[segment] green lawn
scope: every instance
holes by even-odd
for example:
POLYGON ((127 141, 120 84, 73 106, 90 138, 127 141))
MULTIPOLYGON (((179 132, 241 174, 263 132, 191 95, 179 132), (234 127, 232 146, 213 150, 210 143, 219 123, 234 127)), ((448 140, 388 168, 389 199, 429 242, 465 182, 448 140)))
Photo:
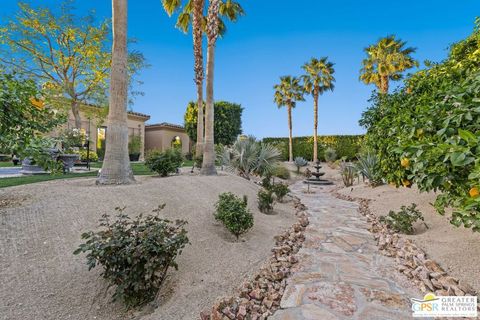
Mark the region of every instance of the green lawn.
MULTIPOLYGON (((49 175, 42 175, 26 176, 6 178, 0 178, 0 188, 8 187, 34 183, 61 179, 65 179, 87 177, 95 177, 97 173, 95 172, 88 172, 84 173, 67 174, 49 175)), ((131 165, 134 175, 154 175, 145 165, 144 163, 131 163, 131 165)), ((92 168, 102 168, 102 162, 95 162, 90 164, 92 168)), ((13 166, 12 162, 0 162, 0 167, 11 167, 13 166)), ((193 161, 187 159, 184 163, 184 167, 189 167, 193 166, 193 161)))

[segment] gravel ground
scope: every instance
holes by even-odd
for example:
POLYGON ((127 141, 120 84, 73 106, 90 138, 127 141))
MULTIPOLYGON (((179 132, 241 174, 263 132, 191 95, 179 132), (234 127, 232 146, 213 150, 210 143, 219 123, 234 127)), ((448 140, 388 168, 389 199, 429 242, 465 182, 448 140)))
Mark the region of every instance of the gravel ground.
POLYGON ((166 178, 150 177, 137 177, 138 184, 129 186, 101 187, 95 186, 93 179, 60 180, 15 187, 0 189, 0 198, 10 199, 17 198, 24 200, 19 204, 0 206, 0 319, 107 319, 197 319, 201 310, 212 305, 217 297, 231 294, 243 279, 259 267, 269 255, 273 244, 273 237, 294 222, 293 209, 290 204, 277 204, 275 215, 264 215, 256 209, 257 186, 241 178, 224 174, 216 177, 208 177, 183 175, 166 178), (115 207, 127 206, 126 213, 133 215, 143 212, 149 212, 163 202, 167 205, 162 214, 169 219, 186 219, 189 223, 187 227, 191 243, 178 259, 179 271, 171 270, 164 286, 155 302, 136 312, 126 312, 120 303, 111 303, 112 290, 99 275, 101 270, 97 268, 88 272, 84 255, 76 256, 72 254, 81 242, 80 236, 82 232, 95 229, 102 213, 112 213, 115 207), (239 243, 211 216, 219 193, 226 191, 248 196, 250 208, 255 215, 255 226, 239 243))

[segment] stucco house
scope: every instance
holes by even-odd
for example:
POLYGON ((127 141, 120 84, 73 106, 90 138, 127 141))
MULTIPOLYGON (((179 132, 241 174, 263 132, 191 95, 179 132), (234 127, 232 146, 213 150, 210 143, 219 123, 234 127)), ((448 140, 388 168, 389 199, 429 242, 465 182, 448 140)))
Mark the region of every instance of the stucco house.
POLYGON ((155 149, 163 151, 175 146, 181 149, 184 154, 191 152, 191 142, 189 137, 185 131, 183 126, 167 123, 162 123, 145 125, 145 150, 147 151, 155 149))

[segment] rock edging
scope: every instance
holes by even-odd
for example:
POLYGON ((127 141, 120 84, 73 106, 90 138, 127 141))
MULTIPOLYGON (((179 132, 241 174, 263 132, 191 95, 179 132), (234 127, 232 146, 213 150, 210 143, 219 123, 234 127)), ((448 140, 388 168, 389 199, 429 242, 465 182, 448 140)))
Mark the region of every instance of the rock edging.
POLYGON ((275 246, 272 250, 272 255, 251 280, 247 280, 241 285, 237 296, 223 298, 217 301, 210 310, 201 312, 200 316, 200 320, 263 320, 270 316, 280 307, 280 303, 286 286, 286 279, 291 273, 291 269, 298 261, 295 255, 300 249, 305 239, 304 232, 309 223, 306 207, 302 204, 298 198, 294 198, 295 215, 298 217, 297 222, 281 234, 274 237, 275 241, 275 246))
POLYGON ((380 222, 379 218, 370 211, 369 206, 370 200, 350 196, 338 193, 338 189, 331 192, 337 198, 348 201, 354 201, 359 203, 359 212, 366 217, 371 226, 369 230, 373 235, 381 252, 387 256, 395 258, 397 265, 397 270, 408 278, 423 292, 432 292, 440 296, 453 296, 476 295, 478 294, 470 285, 460 282, 458 279, 451 276, 436 262, 428 258, 426 253, 410 240, 404 238, 399 234, 388 228, 386 224, 380 222))

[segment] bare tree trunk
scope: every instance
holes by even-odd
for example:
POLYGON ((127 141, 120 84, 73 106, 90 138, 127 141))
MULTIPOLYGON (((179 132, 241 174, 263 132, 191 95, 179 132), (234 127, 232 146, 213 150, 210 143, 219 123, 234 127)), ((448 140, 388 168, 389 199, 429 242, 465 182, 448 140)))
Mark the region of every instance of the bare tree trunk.
POLYGON ((319 95, 318 90, 319 89, 315 88, 313 93, 314 103, 314 144, 313 157, 313 161, 316 162, 318 161, 318 135, 317 131, 318 127, 318 101, 319 95))
POLYGON ((206 99, 205 122, 205 135, 203 155, 203 160, 201 174, 206 175, 216 175, 214 141, 214 95, 213 91, 214 77, 214 65, 215 43, 218 36, 218 15, 220 3, 220 0, 211 0, 209 5, 207 25, 208 46, 207 49, 207 66, 206 89, 206 99))
POLYGON ((204 4, 204 0, 194 0, 194 7, 192 27, 193 31, 194 59, 195 58, 194 70, 195 74, 195 81, 197 88, 197 106, 198 110, 197 119, 197 137, 195 154, 197 157, 203 155, 204 133, 204 120, 203 97, 203 84, 204 78, 203 55, 203 34, 202 25, 204 4))
POLYGON ((135 181, 130 165, 128 153, 127 101, 128 89, 127 60, 127 0, 112 0, 113 47, 112 52, 111 78, 110 83, 109 112, 107 122, 106 143, 106 151, 102 169, 97 180, 97 184, 128 184, 135 181))
POLYGON ((80 129, 81 129, 82 122, 81 119, 78 101, 76 99, 72 99, 71 104, 71 110, 74 117, 75 123, 75 128, 80 129))
POLYGON ((289 135, 289 162, 293 162, 293 146, 292 127, 292 108, 291 106, 287 106, 288 112, 288 117, 289 135))

